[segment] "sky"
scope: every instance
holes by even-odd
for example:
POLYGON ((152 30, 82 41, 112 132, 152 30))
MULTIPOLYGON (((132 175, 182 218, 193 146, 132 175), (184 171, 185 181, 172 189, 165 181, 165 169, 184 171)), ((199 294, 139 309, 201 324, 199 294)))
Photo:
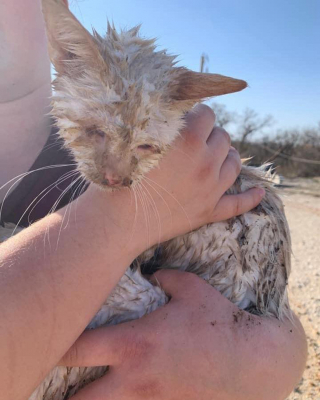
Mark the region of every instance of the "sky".
POLYGON ((227 106, 228 110, 240 113, 247 108, 252 108, 262 117, 269 114, 273 115, 275 122, 269 130, 311 127, 316 125, 320 119, 320 0, 183 0, 70 0, 70 8, 89 31, 93 25, 100 34, 106 33, 107 19, 114 22, 116 28, 129 28, 141 23, 141 35, 148 38, 156 37, 159 49, 166 48, 169 53, 178 55, 179 64, 199 72, 201 54, 206 53, 209 59, 206 65, 211 72, 246 80, 250 87, 241 92, 215 98, 214 100, 227 106))

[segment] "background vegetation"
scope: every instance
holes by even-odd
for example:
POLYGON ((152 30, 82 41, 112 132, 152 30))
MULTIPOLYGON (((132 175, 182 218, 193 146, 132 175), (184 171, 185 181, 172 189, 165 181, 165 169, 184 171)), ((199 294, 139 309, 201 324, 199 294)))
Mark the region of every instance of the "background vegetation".
POLYGON ((298 177, 311 177, 320 176, 320 121, 315 127, 284 130, 279 130, 273 134, 266 134, 264 130, 272 128, 274 121, 271 115, 261 117, 252 109, 246 109, 240 114, 229 110, 223 105, 219 103, 212 103, 211 105, 216 114, 216 124, 228 130, 232 137, 233 145, 240 153, 243 158, 253 157, 248 164, 255 165, 259 165, 265 162, 272 162, 276 168, 277 172, 282 175, 289 178, 298 177))

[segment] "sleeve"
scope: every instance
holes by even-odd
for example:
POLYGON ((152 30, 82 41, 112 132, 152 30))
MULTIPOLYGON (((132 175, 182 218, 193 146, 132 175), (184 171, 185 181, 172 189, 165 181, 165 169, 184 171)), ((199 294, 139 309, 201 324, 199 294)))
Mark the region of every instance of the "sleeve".
MULTIPOLYGON (((48 140, 26 176, 19 180, 15 186, 7 195, 1 205, 2 211, 0 221, 1 224, 10 222, 25 227, 47 215, 57 201, 57 209, 63 207, 78 196, 82 187, 78 186, 79 179, 72 187, 68 189, 72 182, 79 178, 79 174, 76 170, 74 160, 72 156, 63 146, 63 141, 57 134, 57 129, 52 127, 48 140)), ((7 188, 1 190, 9 190, 10 184, 7 188)))

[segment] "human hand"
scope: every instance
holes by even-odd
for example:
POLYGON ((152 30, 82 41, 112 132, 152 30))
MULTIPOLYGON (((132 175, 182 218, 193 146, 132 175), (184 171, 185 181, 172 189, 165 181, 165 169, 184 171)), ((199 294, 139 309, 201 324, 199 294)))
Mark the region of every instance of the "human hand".
POLYGON ((206 224, 221 221, 244 213, 258 205, 264 194, 263 189, 253 189, 238 195, 225 195, 226 191, 232 186, 241 170, 241 160, 237 151, 232 147, 229 134, 223 129, 215 126, 215 115, 211 108, 200 103, 186 115, 186 126, 181 137, 174 144, 171 151, 162 161, 159 169, 155 169, 147 176, 145 184, 160 192, 166 196, 166 200, 170 207, 171 213, 180 222, 172 228, 177 230, 175 236, 197 228, 206 224), (165 187, 165 191, 160 189, 165 187))
POLYGON ((166 292, 171 296, 170 302, 165 306, 139 320, 85 332, 65 355, 59 364, 69 366, 84 366, 111 365, 107 375, 89 385, 73 397, 74 400, 132 400, 137 399, 200 400, 281 400, 285 399, 302 375, 306 359, 306 346, 304 332, 298 320, 293 323, 287 321, 281 322, 272 318, 261 318, 240 310, 204 281, 192 274, 165 270, 156 274, 157 279, 166 292))
POLYGON ((112 193, 104 193, 92 187, 85 196, 89 196, 90 191, 96 192, 96 201, 100 201, 105 210, 108 219, 107 223, 121 228, 122 234, 135 238, 139 249, 135 256, 157 243, 162 242, 197 228, 208 223, 224 220, 248 211, 258 205, 264 194, 262 189, 253 189, 238 195, 225 195, 226 190, 234 183, 241 169, 240 157, 237 151, 230 146, 230 137, 226 131, 218 127, 214 127, 215 117, 212 109, 204 105, 199 105, 186 115, 186 126, 181 135, 174 143, 171 149, 161 161, 158 168, 154 168, 142 181, 138 188, 133 187, 131 192, 127 190, 119 190, 112 193))

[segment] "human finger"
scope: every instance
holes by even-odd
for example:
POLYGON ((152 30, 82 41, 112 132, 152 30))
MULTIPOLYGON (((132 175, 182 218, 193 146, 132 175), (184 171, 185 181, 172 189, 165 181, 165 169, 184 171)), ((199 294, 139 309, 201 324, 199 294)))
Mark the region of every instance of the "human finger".
POLYGON ((234 195, 225 195, 220 199, 215 208, 213 217, 212 222, 216 222, 225 220, 245 213, 256 207, 261 201, 265 193, 264 189, 260 188, 252 188, 240 194, 234 195))
POLYGON ((207 283, 194 274, 182 271, 176 270, 164 270, 164 269, 156 272, 151 278, 151 282, 158 285, 169 296, 174 300, 189 297, 193 292, 197 292, 201 290, 200 286, 207 283))
POLYGON ((219 164, 222 164, 227 157, 231 142, 229 134, 222 128, 218 127, 214 127, 207 140, 207 144, 210 152, 214 158, 214 161, 219 164))
POLYGON ((208 139, 214 126, 215 120, 215 115, 213 111, 210 107, 203 104, 199 104, 186 114, 185 119, 186 124, 184 129, 181 132, 183 136, 188 143, 192 143, 196 142, 200 140, 204 142, 208 139))
MULTIPOLYGON (((160 308, 151 314, 138 320, 128 322, 113 326, 102 327, 92 330, 85 331, 70 348, 58 364, 70 367, 74 366, 81 367, 112 365, 114 366, 133 359, 141 359, 152 352, 154 345, 152 334, 153 328, 149 326, 148 322, 151 316, 156 318, 156 314, 163 309, 160 308)), ((188 297, 195 297, 204 292, 203 286, 207 286, 212 289, 207 283, 194 274, 180 271, 166 270, 160 270, 150 279, 157 284, 172 298, 170 304, 176 300, 188 297)))
POLYGON ((87 367, 94 366, 117 365, 121 364, 125 361, 142 358, 147 352, 151 352, 153 347, 150 336, 144 333, 144 327, 147 327, 147 324, 140 323, 141 319, 134 321, 128 322, 113 326, 102 327, 92 330, 88 330, 83 333, 71 347, 62 358, 58 364, 70 367, 87 367))
POLYGON ((221 167, 220 171, 219 180, 221 185, 220 189, 224 192, 232 186, 236 180, 241 170, 242 165, 240 156, 236 149, 230 146, 227 156, 224 161, 221 167))

